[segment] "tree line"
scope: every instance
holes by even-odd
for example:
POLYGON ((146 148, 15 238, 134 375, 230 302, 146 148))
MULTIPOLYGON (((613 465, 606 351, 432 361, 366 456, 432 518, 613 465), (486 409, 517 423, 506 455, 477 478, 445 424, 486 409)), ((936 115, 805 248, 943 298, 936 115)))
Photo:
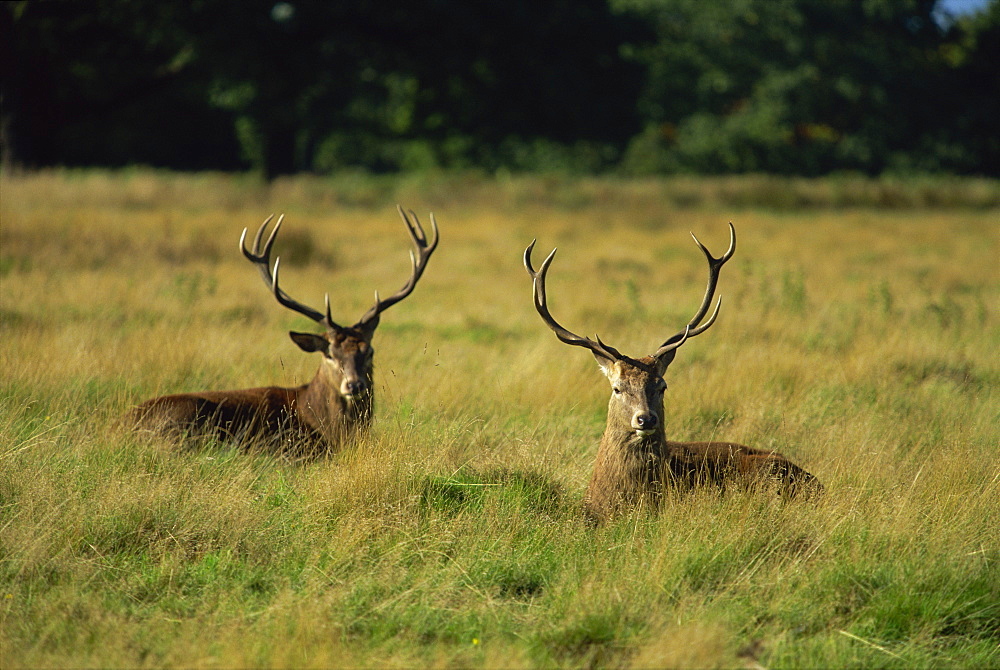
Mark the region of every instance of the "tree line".
POLYGON ((405 1, 231 0, 100 0, 92 2, 9 2, 0 11, 2 138, 5 167, 151 165, 186 170, 255 170, 268 177, 304 171, 466 169, 644 174, 765 172, 779 174, 938 172, 1000 176, 1000 0, 992 0, 974 16, 952 17, 934 0, 510 0, 504 3, 448 0, 405 1))

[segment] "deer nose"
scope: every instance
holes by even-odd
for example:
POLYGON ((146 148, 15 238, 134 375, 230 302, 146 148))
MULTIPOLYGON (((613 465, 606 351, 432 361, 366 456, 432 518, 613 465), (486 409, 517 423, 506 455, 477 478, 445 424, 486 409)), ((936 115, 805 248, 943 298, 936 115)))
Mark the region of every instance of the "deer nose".
POLYGON ((341 394, 344 396, 354 396, 363 393, 367 387, 364 381, 359 379, 349 380, 345 379, 342 383, 341 388, 341 394))
POLYGON ((638 432, 642 434, 649 434, 658 426, 658 417, 654 414, 646 412, 635 413, 632 422, 633 428, 638 432))

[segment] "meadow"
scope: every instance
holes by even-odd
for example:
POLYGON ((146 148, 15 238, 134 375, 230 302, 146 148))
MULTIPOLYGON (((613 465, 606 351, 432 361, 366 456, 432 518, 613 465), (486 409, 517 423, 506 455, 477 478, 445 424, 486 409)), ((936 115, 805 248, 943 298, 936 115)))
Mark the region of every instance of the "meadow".
POLYGON ((1000 667, 1000 185, 992 181, 743 178, 647 180, 467 176, 291 178, 265 184, 248 177, 129 171, 54 171, 2 177, 0 205, 0 667, 379 667, 842 668, 1000 667), (142 399, 163 393, 305 383, 319 363, 288 340, 287 330, 314 330, 314 323, 278 306, 236 247, 242 230, 282 211, 282 286, 312 306, 330 292, 334 318, 350 323, 409 276, 408 239, 394 209, 396 202, 439 221, 442 243, 414 294, 385 313, 375 339, 376 418, 372 435, 328 459, 303 465, 218 445, 187 452, 131 431, 121 416, 142 399), (629 355, 647 355, 688 320, 704 291, 705 264, 689 230, 718 255, 728 242, 727 221, 737 226, 737 254, 721 273, 722 313, 712 330, 684 345, 667 374, 667 433, 676 440, 726 439, 778 450, 819 477, 827 491, 819 501, 790 501, 742 491, 670 492, 656 515, 641 510, 594 530, 579 510, 604 423, 609 387, 588 352, 559 343, 534 311, 521 253, 537 237, 537 253, 561 248, 548 278, 551 311, 567 328, 601 338, 629 355))

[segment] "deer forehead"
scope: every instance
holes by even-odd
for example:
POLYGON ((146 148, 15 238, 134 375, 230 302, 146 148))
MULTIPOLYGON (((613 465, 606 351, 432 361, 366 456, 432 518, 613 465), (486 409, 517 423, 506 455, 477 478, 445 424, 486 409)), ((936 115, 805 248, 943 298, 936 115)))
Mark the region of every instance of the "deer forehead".
POLYGON ((662 379, 651 358, 638 360, 630 359, 618 360, 607 366, 602 367, 612 385, 625 388, 642 389, 660 384, 662 379))
POLYGON ((330 342, 330 350, 341 352, 348 355, 356 353, 366 353, 372 350, 370 342, 361 334, 348 331, 328 334, 328 338, 330 342))
POLYGON ((362 338, 349 335, 338 335, 329 338, 330 342, 326 359, 339 365, 352 362, 356 365, 369 361, 374 353, 371 344, 362 338))

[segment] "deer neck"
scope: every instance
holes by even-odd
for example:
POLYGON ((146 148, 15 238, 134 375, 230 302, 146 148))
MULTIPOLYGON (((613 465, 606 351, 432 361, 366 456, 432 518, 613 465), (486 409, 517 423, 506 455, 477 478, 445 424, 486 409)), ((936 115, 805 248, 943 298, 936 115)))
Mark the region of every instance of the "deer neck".
POLYGON ((632 504, 642 497, 660 495, 666 451, 666 445, 662 424, 650 435, 637 435, 627 419, 622 418, 613 406, 609 411, 608 422, 599 449, 587 495, 587 504, 591 514, 597 518, 607 517, 622 504, 632 504))
POLYGON ((666 440, 662 423, 656 427, 650 435, 639 435, 631 425, 630 418, 622 416, 613 405, 609 410, 608 419, 599 450, 599 459, 602 455, 606 459, 612 459, 624 462, 635 461, 645 462, 652 458, 661 458, 665 456, 666 440))
POLYGON ((338 441, 368 427, 371 422, 373 403, 373 386, 369 383, 367 390, 348 400, 340 392, 343 376, 335 366, 324 361, 320 366, 312 381, 300 389, 298 400, 300 416, 312 427, 332 441, 338 441))

